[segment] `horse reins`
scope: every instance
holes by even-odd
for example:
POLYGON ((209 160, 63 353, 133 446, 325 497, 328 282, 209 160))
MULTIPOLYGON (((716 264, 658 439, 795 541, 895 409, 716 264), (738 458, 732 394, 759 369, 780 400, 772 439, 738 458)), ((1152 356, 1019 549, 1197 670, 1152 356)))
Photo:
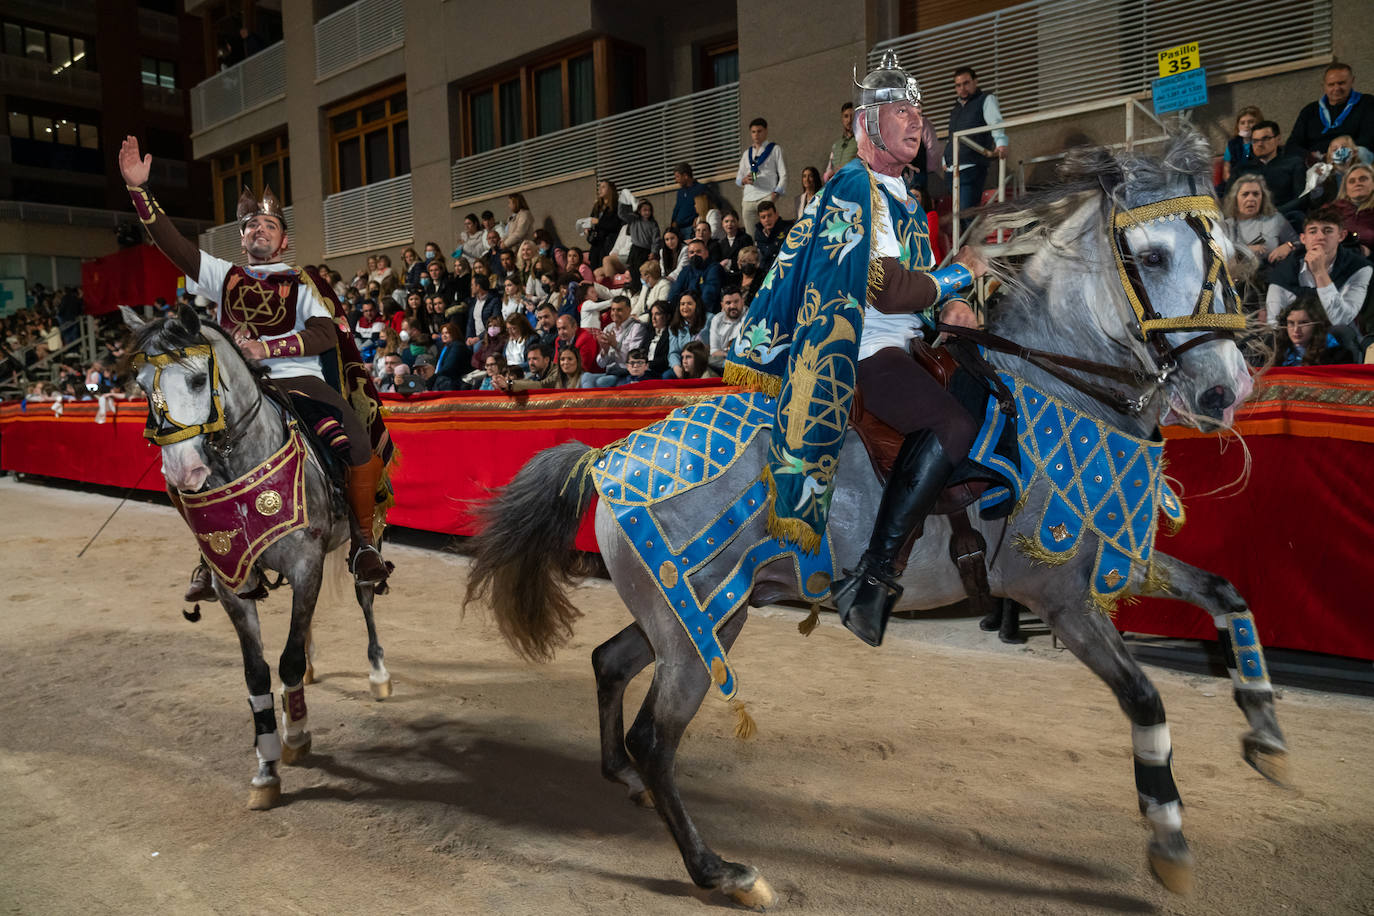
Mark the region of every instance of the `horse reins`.
POLYGON ((223 406, 218 361, 211 344, 206 343, 172 350, 154 355, 138 352, 132 355, 131 363, 136 369, 148 364, 155 366, 154 379, 149 391, 148 415, 143 436, 160 447, 204 435, 207 446, 222 460, 226 459, 247 433, 262 406, 263 398, 261 387, 257 386, 255 403, 233 433, 227 431, 227 416, 223 406), (211 393, 211 416, 201 423, 183 424, 169 414, 167 400, 160 387, 161 372, 169 365, 184 363, 187 359, 202 356, 207 359, 211 393))

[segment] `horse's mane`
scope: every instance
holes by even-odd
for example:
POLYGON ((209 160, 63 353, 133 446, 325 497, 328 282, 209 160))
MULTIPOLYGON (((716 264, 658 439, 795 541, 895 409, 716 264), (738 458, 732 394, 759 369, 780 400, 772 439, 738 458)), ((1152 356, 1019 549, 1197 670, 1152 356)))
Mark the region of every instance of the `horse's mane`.
POLYGON ((200 321, 196 331, 189 330, 176 314, 145 323, 132 333, 126 361, 134 354, 147 351, 151 348, 173 357, 173 361, 183 365, 183 360, 175 355, 177 351, 204 343, 203 335, 207 333, 217 335, 239 359, 247 372, 255 378, 265 377, 268 370, 261 366, 255 366, 247 360, 227 332, 216 324, 208 321, 200 321))

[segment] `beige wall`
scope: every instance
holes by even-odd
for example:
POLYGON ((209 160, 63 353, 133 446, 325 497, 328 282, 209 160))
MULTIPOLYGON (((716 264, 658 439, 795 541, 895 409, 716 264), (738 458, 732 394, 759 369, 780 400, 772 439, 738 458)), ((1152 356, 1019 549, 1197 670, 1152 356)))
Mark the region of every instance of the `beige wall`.
POLYGON ((113 227, 80 227, 34 222, 15 221, 0 221, 0 252, 7 254, 22 254, 63 257, 96 258, 115 252, 118 248, 113 227))

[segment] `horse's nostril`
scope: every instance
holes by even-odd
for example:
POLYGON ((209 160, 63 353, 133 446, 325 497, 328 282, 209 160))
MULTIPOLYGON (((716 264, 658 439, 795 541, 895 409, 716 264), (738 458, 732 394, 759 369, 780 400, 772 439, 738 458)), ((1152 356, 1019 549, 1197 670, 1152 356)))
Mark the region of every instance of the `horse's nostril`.
POLYGON ((1199 406, 1208 412, 1220 412, 1231 406, 1235 401, 1235 392, 1227 386, 1217 385, 1204 391, 1198 398, 1199 406))

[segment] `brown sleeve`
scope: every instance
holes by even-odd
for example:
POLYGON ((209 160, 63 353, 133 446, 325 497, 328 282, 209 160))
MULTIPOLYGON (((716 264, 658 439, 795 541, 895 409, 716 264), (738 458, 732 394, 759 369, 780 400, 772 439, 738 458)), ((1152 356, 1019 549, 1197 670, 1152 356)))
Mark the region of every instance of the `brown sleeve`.
POLYGON ((198 246, 182 235, 175 227, 146 187, 126 186, 141 221, 146 227, 154 243, 178 269, 194 279, 199 280, 200 264, 200 252, 198 246))
POLYGON ((265 342, 269 357, 273 358, 317 355, 337 347, 337 337, 333 323, 324 317, 317 316, 307 319, 303 330, 295 334, 265 342))
POLYGON ((896 258, 885 257, 870 263, 869 272, 868 295, 869 303, 880 312, 891 314, 922 312, 934 305, 939 298, 939 287, 926 271, 906 270, 896 258))

